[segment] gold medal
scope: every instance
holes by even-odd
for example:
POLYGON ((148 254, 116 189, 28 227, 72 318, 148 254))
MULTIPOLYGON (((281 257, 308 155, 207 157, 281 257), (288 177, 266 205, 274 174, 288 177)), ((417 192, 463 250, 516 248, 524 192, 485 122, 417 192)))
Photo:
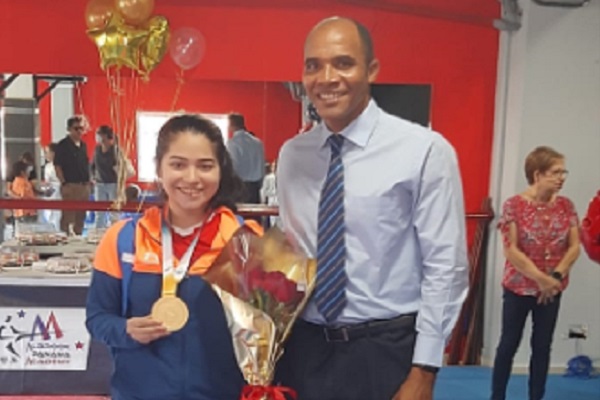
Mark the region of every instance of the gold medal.
POLYGON ((189 312, 185 303, 177 297, 173 296, 163 296, 156 301, 153 306, 151 312, 151 317, 155 320, 163 323, 166 329, 172 332, 180 330, 186 323, 189 317, 189 312))

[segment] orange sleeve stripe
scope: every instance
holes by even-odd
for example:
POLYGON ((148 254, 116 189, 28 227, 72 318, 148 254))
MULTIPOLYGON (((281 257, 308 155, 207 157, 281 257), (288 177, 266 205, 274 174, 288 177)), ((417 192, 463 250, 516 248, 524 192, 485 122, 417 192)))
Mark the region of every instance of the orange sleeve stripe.
POLYGON ((97 247, 94 262, 94 268, 99 271, 101 271, 113 277, 120 279, 122 276, 119 257, 117 249, 117 242, 118 236, 122 228, 127 221, 118 221, 107 230, 97 247))

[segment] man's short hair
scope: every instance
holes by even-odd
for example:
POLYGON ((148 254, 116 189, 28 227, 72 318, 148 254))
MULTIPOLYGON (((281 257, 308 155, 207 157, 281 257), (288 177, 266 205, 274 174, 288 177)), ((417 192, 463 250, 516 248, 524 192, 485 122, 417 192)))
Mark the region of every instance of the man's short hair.
POLYGON ((71 129, 75 124, 84 122, 83 121, 83 118, 80 116, 71 116, 67 121, 67 129, 71 129))
POLYGON ((358 31, 359 36, 364 53, 366 59, 367 65, 371 63, 375 59, 374 52, 374 48, 372 38, 370 33, 368 29, 364 25, 359 22, 355 20, 351 19, 351 20, 355 25, 358 31))
POLYGON ((232 127, 239 129, 245 129, 245 120, 243 115, 239 113, 230 113, 228 116, 229 122, 232 127))

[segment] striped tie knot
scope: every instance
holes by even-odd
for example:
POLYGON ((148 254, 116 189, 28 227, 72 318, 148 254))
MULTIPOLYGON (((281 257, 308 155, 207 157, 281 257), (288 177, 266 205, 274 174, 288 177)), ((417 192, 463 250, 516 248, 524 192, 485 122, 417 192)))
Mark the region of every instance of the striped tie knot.
POLYGON ((327 141, 329 145, 331 148, 332 153, 332 157, 337 156, 341 153, 341 149, 343 144, 344 138, 341 134, 333 134, 328 137, 327 141))

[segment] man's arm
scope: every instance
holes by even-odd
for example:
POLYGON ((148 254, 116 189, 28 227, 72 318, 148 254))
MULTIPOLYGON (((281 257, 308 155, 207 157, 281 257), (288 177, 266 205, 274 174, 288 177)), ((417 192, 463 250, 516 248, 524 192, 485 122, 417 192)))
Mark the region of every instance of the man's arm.
POLYGON ((421 179, 414 206, 414 224, 421 250, 423 266, 421 286, 421 301, 416 324, 417 334, 413 357, 413 366, 406 380, 394 397, 394 400, 432 400, 435 373, 430 370, 441 367, 446 343, 457 320, 468 289, 468 264, 466 242, 465 215, 460 174, 454 149, 441 137, 434 140, 425 159, 421 173, 421 179))
POLYGON ((64 157, 63 154, 62 147, 59 145, 56 150, 55 155, 54 164, 57 177, 62 184, 64 184, 65 180, 63 170, 64 157))
POLYGON ((463 192, 457 158, 453 148, 440 136, 433 142, 424 164, 418 196, 415 206, 415 215, 414 222, 421 249, 423 264, 423 275, 421 287, 421 304, 417 321, 417 334, 413 363, 437 367, 441 366, 446 342, 451 333, 456 322, 468 290, 468 266, 466 236, 466 219, 463 200, 463 192))
POLYGON ((234 140, 232 137, 228 142, 226 146, 232 161, 233 168, 235 173, 238 174, 239 169, 240 155, 240 150, 238 145, 234 140))
POLYGON ((94 150, 94 154, 93 154, 91 162, 89 166, 90 181, 91 180, 95 180, 95 174, 97 166, 96 165, 96 150, 94 150))
POLYGON ((265 175, 265 167, 264 167, 266 163, 264 147, 264 145, 261 140, 260 142, 259 140, 260 147, 259 152, 259 156, 262 162, 261 163, 262 167, 263 166, 261 170, 261 176, 260 180, 262 181, 264 179, 265 175))

